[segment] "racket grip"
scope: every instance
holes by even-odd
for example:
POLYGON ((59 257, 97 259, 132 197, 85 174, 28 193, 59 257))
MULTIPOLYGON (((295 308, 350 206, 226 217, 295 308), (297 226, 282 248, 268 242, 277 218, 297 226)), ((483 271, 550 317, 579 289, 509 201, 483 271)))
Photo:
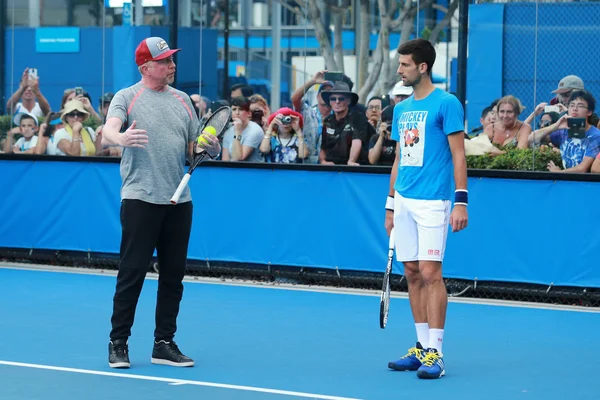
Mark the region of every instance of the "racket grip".
POLYGON ((177 204, 177 203, 191 176, 189 173, 186 173, 182 179, 177 189, 170 200, 171 204, 177 204))

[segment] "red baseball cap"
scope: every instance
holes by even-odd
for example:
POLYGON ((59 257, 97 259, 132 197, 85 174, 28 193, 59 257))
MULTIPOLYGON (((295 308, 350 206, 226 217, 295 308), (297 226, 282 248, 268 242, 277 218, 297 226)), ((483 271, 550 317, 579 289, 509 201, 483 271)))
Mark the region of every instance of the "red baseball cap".
POLYGON ((170 49, 169 46, 165 40, 159 37, 151 37, 143 40, 138 46, 135 53, 136 64, 140 66, 149 61, 156 61, 164 59, 181 50, 182 49, 170 49))

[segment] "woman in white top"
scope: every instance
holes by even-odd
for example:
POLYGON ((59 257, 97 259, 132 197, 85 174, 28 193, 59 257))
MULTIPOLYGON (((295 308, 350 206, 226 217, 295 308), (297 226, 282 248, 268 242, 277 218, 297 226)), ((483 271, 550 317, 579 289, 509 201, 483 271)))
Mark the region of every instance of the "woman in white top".
POLYGON ((56 131, 53 136, 48 141, 46 154, 53 155, 88 156, 93 156, 102 151, 101 135, 97 134, 93 129, 84 127, 83 124, 89 117, 89 113, 85 108, 81 101, 74 99, 66 103, 61 115, 61 118, 64 123, 64 127, 56 131))

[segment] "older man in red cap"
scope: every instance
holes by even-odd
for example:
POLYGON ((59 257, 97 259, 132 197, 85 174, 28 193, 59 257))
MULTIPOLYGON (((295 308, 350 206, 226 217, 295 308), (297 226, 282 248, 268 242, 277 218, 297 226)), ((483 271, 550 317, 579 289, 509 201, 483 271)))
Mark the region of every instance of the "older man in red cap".
POLYGON ((206 151, 213 157, 221 151, 218 141, 213 135, 203 134, 209 144, 202 147, 194 146, 200 128, 198 118, 188 95, 170 86, 174 80, 176 66, 172 56, 181 49, 170 49, 166 41, 158 37, 150 37, 142 41, 136 49, 135 58, 141 77, 141 81, 116 93, 111 101, 103 131, 103 145, 123 147, 120 170, 122 179, 120 216, 122 225, 121 254, 114 298, 109 347, 109 366, 115 368, 130 368, 128 342, 138 300, 153 253, 156 248, 160 268, 157 297, 155 338, 151 361, 156 364, 184 367, 194 366, 194 361, 183 354, 173 340, 177 327, 176 323, 183 291, 183 280, 192 221, 192 202, 189 188, 184 189, 178 205, 171 205, 170 200, 183 176, 186 157, 191 157, 193 151, 206 151), (128 128, 121 134, 123 126, 128 128))

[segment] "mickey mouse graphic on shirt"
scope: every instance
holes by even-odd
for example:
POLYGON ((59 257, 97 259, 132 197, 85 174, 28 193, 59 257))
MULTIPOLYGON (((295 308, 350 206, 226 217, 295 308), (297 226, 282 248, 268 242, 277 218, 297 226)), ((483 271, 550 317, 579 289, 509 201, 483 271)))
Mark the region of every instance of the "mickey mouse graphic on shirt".
POLYGON ((423 166, 424 147, 426 132, 427 111, 414 111, 410 112, 404 112, 398 119, 398 132, 403 133, 400 135, 401 145, 401 159, 400 161, 402 166, 423 166))

